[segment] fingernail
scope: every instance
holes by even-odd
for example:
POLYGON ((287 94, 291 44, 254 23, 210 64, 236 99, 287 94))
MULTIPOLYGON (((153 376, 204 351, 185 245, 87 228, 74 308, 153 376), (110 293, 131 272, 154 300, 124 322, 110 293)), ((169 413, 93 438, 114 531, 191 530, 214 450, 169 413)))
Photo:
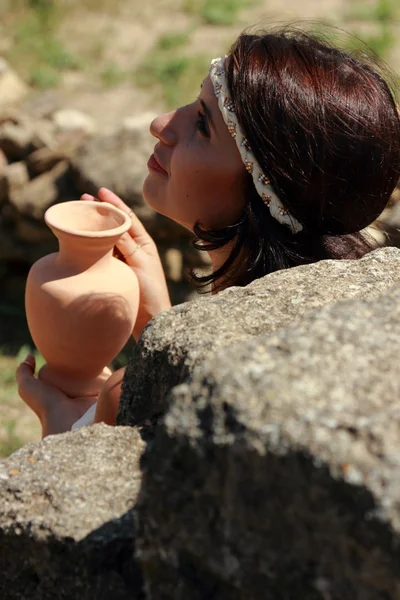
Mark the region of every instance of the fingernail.
POLYGON ((93 195, 87 194, 86 193, 81 196, 81 199, 90 200, 95 200, 95 197, 93 195))

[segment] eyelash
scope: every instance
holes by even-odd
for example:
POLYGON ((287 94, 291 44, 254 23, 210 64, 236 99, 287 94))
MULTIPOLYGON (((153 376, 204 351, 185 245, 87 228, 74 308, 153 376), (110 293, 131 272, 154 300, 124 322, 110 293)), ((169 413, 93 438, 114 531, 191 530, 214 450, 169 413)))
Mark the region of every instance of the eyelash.
POLYGON ((209 131, 207 125, 206 116, 198 110, 198 118, 196 122, 196 128, 200 133, 202 135, 205 137, 209 137, 209 131))

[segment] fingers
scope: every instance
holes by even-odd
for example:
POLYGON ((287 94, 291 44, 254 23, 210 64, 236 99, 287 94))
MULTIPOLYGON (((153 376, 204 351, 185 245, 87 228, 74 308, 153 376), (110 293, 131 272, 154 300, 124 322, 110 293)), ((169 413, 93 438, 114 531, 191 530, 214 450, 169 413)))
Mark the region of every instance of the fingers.
POLYGON ((35 357, 31 354, 29 354, 24 361, 20 363, 16 371, 16 377, 19 395, 30 408, 37 414, 41 414, 42 410, 40 391, 41 383, 34 377, 35 365, 35 357))
POLYGON ((115 194, 111 191, 106 188, 101 188, 98 193, 100 200, 108 202, 112 204, 126 213, 130 215, 132 224, 129 231, 130 235, 134 238, 138 238, 138 243, 143 244, 149 243, 152 240, 145 228, 141 222, 131 209, 115 194))
POLYGON ((138 264, 136 260, 139 260, 139 265, 144 254, 142 246, 128 234, 123 234, 119 240, 117 246, 117 250, 121 253, 123 257, 125 262, 130 266, 134 266, 138 264), (139 255, 141 251, 142 255, 139 255))
POLYGON ((28 354, 24 360, 20 363, 17 369, 16 373, 17 383, 19 378, 28 377, 33 377, 36 365, 35 358, 33 354, 28 354))
POLYGON ((99 199, 110 203, 124 211, 124 212, 129 213, 131 209, 113 192, 107 188, 101 187, 98 192, 99 199))

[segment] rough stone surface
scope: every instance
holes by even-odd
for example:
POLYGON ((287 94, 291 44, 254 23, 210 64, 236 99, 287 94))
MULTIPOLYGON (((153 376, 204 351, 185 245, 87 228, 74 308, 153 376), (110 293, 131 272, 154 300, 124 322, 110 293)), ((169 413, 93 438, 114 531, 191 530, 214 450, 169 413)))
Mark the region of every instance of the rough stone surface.
POLYGON ((118 420, 119 424, 141 425, 165 411, 167 394, 173 386, 185 381, 195 366, 211 356, 217 356, 221 349, 261 334, 270 333, 278 328, 300 319, 311 310, 342 299, 374 297, 400 281, 400 250, 393 248, 384 248, 371 253, 358 261, 324 261, 314 264, 274 273, 256 281, 244 288, 231 288, 213 297, 208 297, 178 306, 157 316, 146 329, 134 351, 126 372, 122 393, 118 420))
MULTIPOLYGON (((172 391, 169 411, 159 424, 142 462, 144 473, 140 496, 135 511, 137 527, 137 557, 142 566, 150 599, 200 600, 400 600, 400 385, 398 355, 400 340, 400 287, 372 300, 340 302, 305 315, 300 321, 267 336, 258 336, 213 355, 194 371, 190 380, 172 391)), ((375 268, 377 280, 383 275, 376 261, 385 254, 379 253, 364 262, 366 287, 368 283, 368 261, 371 277, 375 268)))
POLYGON ((133 560, 134 530, 131 509, 135 502, 141 480, 139 461, 143 446, 139 435, 132 428, 115 428, 97 425, 70 433, 49 437, 40 443, 29 444, 0 463, 0 598, 4 600, 111 599, 138 600, 142 598, 140 574, 133 560))

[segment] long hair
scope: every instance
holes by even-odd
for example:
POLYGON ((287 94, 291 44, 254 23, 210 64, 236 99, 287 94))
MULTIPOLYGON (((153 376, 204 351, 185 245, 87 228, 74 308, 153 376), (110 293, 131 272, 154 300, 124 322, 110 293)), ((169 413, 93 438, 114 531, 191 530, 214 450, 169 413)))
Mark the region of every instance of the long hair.
POLYGON ((373 243, 361 231, 380 215, 397 183, 400 173, 400 120, 393 95, 384 78, 366 57, 346 53, 323 42, 316 36, 295 30, 284 29, 277 32, 257 34, 242 34, 234 44, 227 60, 227 79, 238 120, 262 169, 268 176, 283 204, 303 225, 302 232, 295 234, 272 218, 248 175, 247 204, 238 223, 217 231, 205 230, 199 222, 193 227, 196 237, 195 246, 201 250, 214 250, 230 244, 230 252, 224 264, 216 272, 201 276, 192 274, 192 279, 198 287, 211 283, 214 291, 233 285, 244 285, 270 272, 327 258, 343 259, 360 257, 373 248, 373 243))

